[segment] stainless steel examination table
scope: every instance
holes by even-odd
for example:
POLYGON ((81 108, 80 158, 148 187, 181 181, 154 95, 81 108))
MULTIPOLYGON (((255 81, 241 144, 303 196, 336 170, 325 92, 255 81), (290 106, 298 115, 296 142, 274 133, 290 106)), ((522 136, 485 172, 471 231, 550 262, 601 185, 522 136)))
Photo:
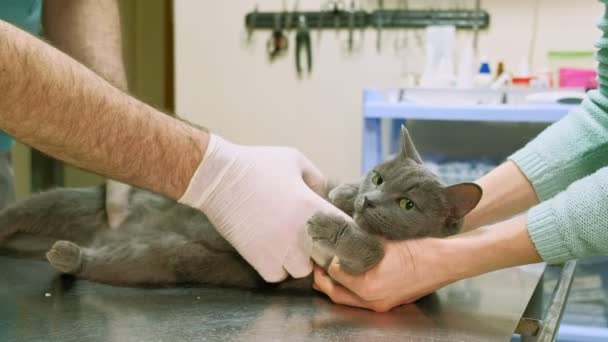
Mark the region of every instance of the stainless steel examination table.
POLYGON ((561 267, 546 267, 542 264, 504 270, 453 284, 411 305, 405 305, 383 314, 331 304, 327 299, 319 295, 269 292, 254 292, 231 289, 202 288, 141 289, 112 287, 59 275, 44 261, 15 259, 0 256, 0 341, 194 341, 236 340, 245 341, 339 341, 509 341, 514 332, 521 333, 523 341, 550 341, 559 323, 576 264, 571 263, 561 267), (550 270, 558 280, 552 293, 543 293, 540 283, 550 270))

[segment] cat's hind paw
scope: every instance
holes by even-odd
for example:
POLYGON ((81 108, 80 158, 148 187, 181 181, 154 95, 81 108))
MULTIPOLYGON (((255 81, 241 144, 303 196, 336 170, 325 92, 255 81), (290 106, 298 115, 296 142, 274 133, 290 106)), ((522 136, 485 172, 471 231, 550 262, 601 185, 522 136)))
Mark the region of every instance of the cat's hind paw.
POLYGON ((75 274, 80 270, 82 262, 82 252, 79 246, 71 242, 62 240, 56 242, 46 254, 47 259, 53 267, 64 273, 75 274))

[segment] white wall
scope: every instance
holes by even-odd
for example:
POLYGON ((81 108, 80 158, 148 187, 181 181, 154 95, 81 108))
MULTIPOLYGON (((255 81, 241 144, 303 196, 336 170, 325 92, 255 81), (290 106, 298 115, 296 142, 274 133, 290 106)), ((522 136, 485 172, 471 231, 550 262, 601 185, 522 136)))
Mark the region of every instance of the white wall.
MULTIPOLYGON (((209 127, 214 131, 239 143, 293 145, 300 149, 330 176, 342 179, 353 178, 359 174, 361 149, 361 93, 365 87, 389 87, 399 85, 404 62, 393 49, 395 38, 407 31, 383 31, 383 52, 378 54, 375 48, 376 30, 369 30, 364 34, 361 52, 350 56, 345 53, 346 30, 337 34, 332 30, 323 31, 320 36, 313 31, 313 71, 311 76, 301 80, 297 78, 293 56, 294 32, 290 34, 290 49, 288 55, 272 64, 268 62, 265 52, 265 44, 270 32, 256 31, 251 45, 245 44, 244 15, 253 8, 254 1, 216 1, 176 0, 175 5, 176 90, 176 110, 179 115, 209 127)), ((594 24, 602 13, 601 4, 594 0, 483 0, 482 7, 491 13, 491 28, 480 35, 480 52, 495 60, 500 59, 506 62, 507 67, 515 67, 522 56, 527 56, 536 3, 539 7, 537 41, 534 57, 534 65, 543 64, 548 49, 578 49, 589 50, 600 35, 594 24)), ((465 6, 472 7, 472 1, 419 1, 410 1, 413 7, 421 7, 431 3, 434 7, 465 6)), ((413 47, 408 53, 411 68, 419 70, 422 50, 413 47)), ((260 10, 281 10, 282 0, 266 0, 260 4, 260 10)), ((321 0, 300 0, 300 9, 318 10, 321 0)), ((371 10, 376 1, 361 1, 371 10)), ((459 33, 460 40, 471 33, 459 33)), ((289 9, 295 3, 287 0, 289 9)))

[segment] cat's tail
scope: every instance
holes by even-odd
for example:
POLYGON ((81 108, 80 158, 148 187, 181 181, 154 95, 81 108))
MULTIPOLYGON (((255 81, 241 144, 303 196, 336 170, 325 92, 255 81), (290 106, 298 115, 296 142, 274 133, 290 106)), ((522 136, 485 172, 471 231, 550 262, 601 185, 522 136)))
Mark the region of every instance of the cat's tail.
POLYGON ((97 187, 56 189, 40 193, 13 204, 0 211, 0 251, 4 254, 18 255, 32 257, 44 257, 45 252, 47 252, 56 240, 67 240, 82 244, 86 244, 92 240, 96 232, 109 229, 105 208, 105 189, 102 185, 97 187))

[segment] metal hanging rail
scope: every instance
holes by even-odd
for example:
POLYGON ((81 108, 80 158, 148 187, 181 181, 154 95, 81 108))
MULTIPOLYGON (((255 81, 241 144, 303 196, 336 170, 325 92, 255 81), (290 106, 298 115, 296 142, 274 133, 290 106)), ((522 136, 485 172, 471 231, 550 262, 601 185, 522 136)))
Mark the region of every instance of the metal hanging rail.
POLYGON ((359 10, 353 11, 341 10, 299 12, 294 11, 272 12, 263 12, 253 11, 248 13, 245 18, 245 25, 249 30, 262 29, 291 29, 296 27, 298 18, 304 16, 307 24, 312 29, 372 28, 380 27, 385 28, 419 28, 431 25, 452 25, 462 29, 483 29, 489 26, 489 13, 483 10, 377 10, 370 12, 359 10))

